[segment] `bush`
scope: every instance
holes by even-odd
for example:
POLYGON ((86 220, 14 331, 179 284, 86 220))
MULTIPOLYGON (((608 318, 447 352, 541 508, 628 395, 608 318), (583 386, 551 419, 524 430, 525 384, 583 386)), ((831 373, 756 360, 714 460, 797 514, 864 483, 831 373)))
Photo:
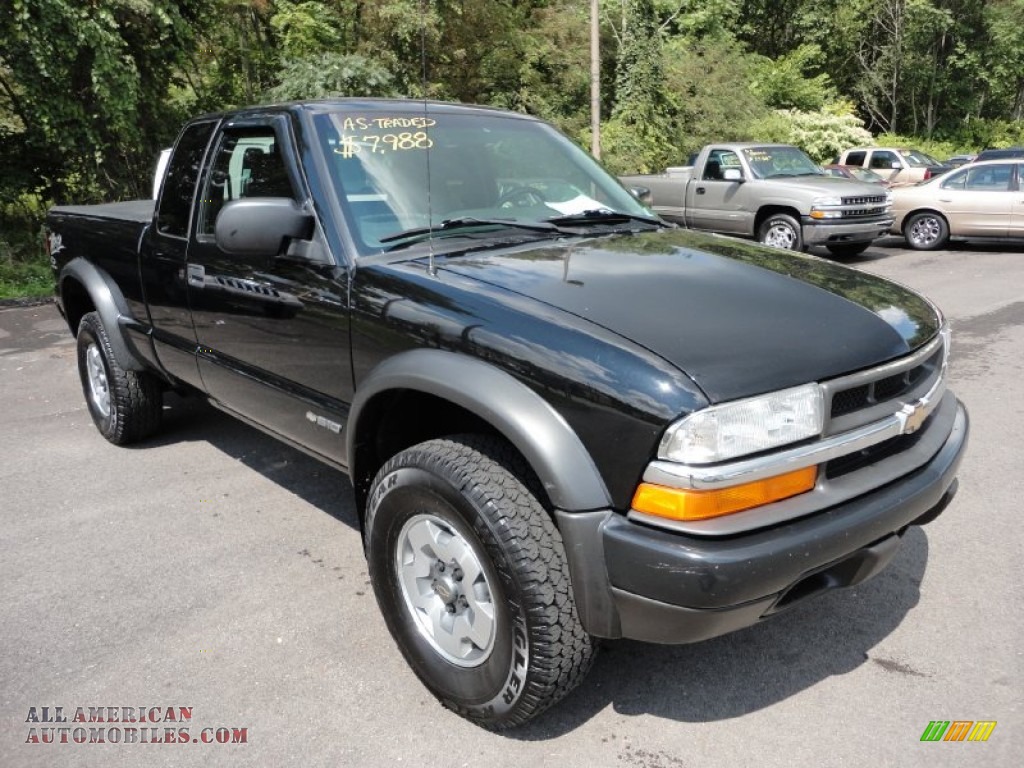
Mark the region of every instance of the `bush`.
POLYGON ((42 223, 45 213, 45 205, 35 197, 22 196, 0 204, 0 299, 35 297, 49 295, 53 290, 53 280, 48 258, 43 246, 42 235, 42 223))
POLYGON ((804 112, 796 110, 776 110, 769 116, 751 125, 751 133, 760 141, 792 144, 799 146, 818 163, 829 163, 845 149, 856 146, 874 145, 875 141, 869 132, 864 128, 860 119, 853 114, 851 106, 845 103, 837 103, 815 112, 804 112))

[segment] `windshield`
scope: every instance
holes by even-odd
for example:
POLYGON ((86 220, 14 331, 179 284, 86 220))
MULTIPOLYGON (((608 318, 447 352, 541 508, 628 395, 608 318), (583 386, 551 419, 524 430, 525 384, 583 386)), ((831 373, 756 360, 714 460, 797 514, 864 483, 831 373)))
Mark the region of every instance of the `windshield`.
POLYGON ((852 177, 858 180, 871 183, 876 183, 880 184, 885 182, 885 179, 874 171, 870 169, 853 166, 849 168, 849 170, 852 177))
POLYGON ((756 178, 763 179, 791 176, 824 175, 823 170, 816 164, 801 150, 795 147, 787 146, 766 146, 743 149, 742 151, 756 178))
POLYGON ((558 227, 525 227, 567 216, 611 211, 650 219, 654 216, 586 153, 548 124, 511 115, 430 111, 428 106, 423 112, 343 111, 322 113, 315 117, 317 132, 344 214, 363 254, 393 247, 404 238, 467 236, 467 230, 529 237, 550 236, 558 227))
POLYGON ((942 164, 930 156, 918 150, 900 150, 901 156, 905 158, 908 163, 911 167, 921 167, 938 166, 942 164))

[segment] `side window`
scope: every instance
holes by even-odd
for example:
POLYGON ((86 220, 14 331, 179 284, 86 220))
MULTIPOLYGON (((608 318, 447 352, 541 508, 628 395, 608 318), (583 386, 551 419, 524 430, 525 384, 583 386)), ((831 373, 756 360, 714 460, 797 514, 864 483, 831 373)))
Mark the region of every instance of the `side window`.
POLYGON ((863 151, 854 151, 847 154, 846 163, 848 165, 863 166, 864 164, 866 153, 863 151))
POLYGON ((967 177, 967 171, 965 170, 952 175, 943 182, 942 183, 942 188, 947 189, 954 189, 961 190, 965 189, 967 177))
POLYGON ((1012 176, 1012 166, 1008 164, 999 164, 973 167, 968 170, 966 176, 966 189, 981 191, 1009 191, 1010 183, 1012 176))
POLYGON ((873 152, 870 163, 870 168, 875 169, 893 170, 893 163, 897 163, 898 159, 895 154, 885 151, 873 152))
POLYGON ((188 234, 189 219, 198 178, 201 168, 205 151, 215 124, 211 121, 192 125, 186 128, 177 142, 169 164, 162 188, 157 218, 157 230, 162 234, 185 238, 188 234))
POLYGON ((252 130, 225 132, 218 143, 207 179, 202 201, 199 225, 196 232, 201 235, 213 235, 217 215, 227 202, 244 198, 263 197, 295 197, 284 160, 279 152, 274 132, 270 127, 252 130))
POLYGON ((727 168, 733 168, 742 169, 739 158, 734 152, 727 150, 712 150, 709 154, 708 159, 706 162, 702 179, 707 180, 723 180, 722 171, 727 168))

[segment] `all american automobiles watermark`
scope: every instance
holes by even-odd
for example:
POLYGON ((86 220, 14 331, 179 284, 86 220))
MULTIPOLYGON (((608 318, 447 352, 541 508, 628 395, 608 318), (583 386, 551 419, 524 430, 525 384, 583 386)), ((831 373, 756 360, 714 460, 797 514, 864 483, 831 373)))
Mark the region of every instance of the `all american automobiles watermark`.
POLYGON ((29 707, 26 722, 29 726, 25 743, 32 744, 219 744, 248 744, 248 727, 234 727, 218 726, 198 728, 193 724, 193 706, 97 706, 81 707, 67 708, 60 706, 29 707))

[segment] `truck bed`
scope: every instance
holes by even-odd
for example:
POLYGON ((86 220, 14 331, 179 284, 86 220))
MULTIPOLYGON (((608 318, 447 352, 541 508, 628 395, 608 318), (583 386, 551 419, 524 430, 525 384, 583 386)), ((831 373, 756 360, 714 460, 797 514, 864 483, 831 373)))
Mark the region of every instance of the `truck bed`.
POLYGON ((82 216, 91 218, 111 220, 122 220, 145 224, 149 223, 152 219, 154 210, 154 201, 147 199, 120 202, 86 205, 56 206, 50 212, 56 215, 82 216))

